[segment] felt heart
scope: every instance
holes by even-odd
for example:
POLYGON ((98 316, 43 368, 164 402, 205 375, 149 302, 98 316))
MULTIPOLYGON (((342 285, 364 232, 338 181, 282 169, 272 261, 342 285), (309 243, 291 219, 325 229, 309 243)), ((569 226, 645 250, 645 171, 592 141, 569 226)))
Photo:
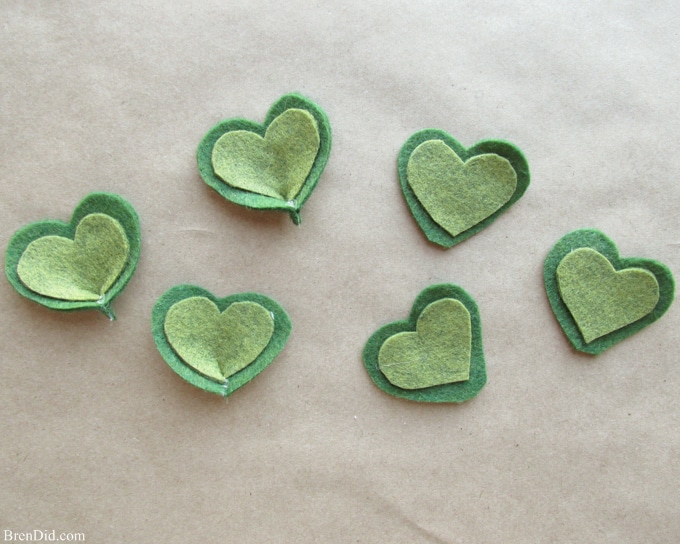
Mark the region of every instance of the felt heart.
POLYGON ((325 114, 316 104, 297 94, 283 95, 270 109, 263 125, 243 119, 229 119, 218 124, 207 133, 199 145, 197 155, 199 171, 204 181, 228 200, 249 208, 287 211, 296 224, 301 223, 300 210, 313 191, 327 162, 330 151, 331 137, 329 122, 325 114))
POLYGON ((517 175, 508 160, 494 154, 477 155, 465 162, 441 140, 431 140, 422 143, 412 153, 407 166, 408 182, 420 202, 435 221, 454 237, 491 215, 508 202, 514 193, 517 182, 517 175))
POLYGON ((428 129, 416 133, 409 138, 400 151, 398 162, 400 184, 411 212, 429 240, 444 247, 450 247, 468 238, 490 224, 523 195, 529 184, 529 172, 526 160, 518 149, 509 143, 495 140, 482 141, 468 150, 444 131, 428 129))
POLYGON ((238 130, 225 133, 215 143, 212 153, 212 162, 215 173, 229 185, 248 191, 289 201, 297 195, 310 172, 320 145, 320 140, 316 122, 309 112, 299 109, 289 109, 274 119, 267 129, 264 138, 254 132, 238 130))
POLYGON ((269 342, 274 330, 274 321, 269 311, 257 303, 248 301, 234 303, 221 313, 215 304, 205 297, 192 297, 183 300, 172 306, 166 316, 164 326, 167 338, 171 346, 185 362, 206 376, 222 382, 227 378, 247 366, 262 352, 269 342))
POLYGON ((432 303, 425 308, 418 318, 415 332, 401 332, 387 339, 379 350, 378 364, 382 372, 392 384, 405 389, 419 389, 469 379, 471 344, 471 327, 470 314, 461 302, 447 297, 432 303))
POLYGON ((170 289, 160 297, 154 306, 152 314, 152 328, 154 339, 159 351, 169 366, 186 381, 206 391, 227 396, 251 380, 266 368, 284 347, 291 332, 291 322, 283 308, 270 298, 256 293, 246 293, 217 298, 208 291, 199 287, 190 285, 179 285, 170 289))
POLYGON ((6 274, 13 287, 22 295, 49 308, 60 310, 72 310, 94 308, 99 309, 111 319, 115 318, 110 303, 121 292, 134 273, 140 255, 141 241, 138 216, 132 207, 118 195, 107 193, 92 193, 80 202, 74 211, 70 223, 55 221, 43 221, 28 225, 17 231, 10 241, 6 254, 6 274))
POLYGON ((19 260, 17 272, 22 282, 30 289, 40 294, 57 299, 79 301, 95 301, 100 299, 120 275, 126 265, 129 254, 129 245, 125 232, 119 222, 106 214, 97 213, 88 215, 81 220, 76 228, 74 240, 58 236, 44 236, 30 243, 19 260))
POLYGON ((561 261, 556 270, 558 287, 561 296, 584 337, 586 343, 623 327, 642 318, 653 310, 659 299, 659 285, 652 272, 639 268, 630 268, 617 272, 609 261, 598 252, 590 248, 579 248, 568 255, 561 261))
POLYGON ((479 311, 473 299, 460 287, 449 284, 432 285, 422 291, 415 300, 408 320, 393 322, 378 329, 369 339, 363 351, 363 362, 371 378, 380 389, 394 396, 422 402, 462 402, 476 396, 486 382, 486 371, 482 343, 479 311))
POLYGON ((659 319, 672 304, 675 286, 673 276, 666 266, 654 260, 638 258, 621 258, 615 244, 601 232, 593 229, 582 229, 569 233, 557 242, 548 254, 544 266, 544 279, 547 293, 552 309, 571 344, 578 350, 592 354, 598 354, 659 319))

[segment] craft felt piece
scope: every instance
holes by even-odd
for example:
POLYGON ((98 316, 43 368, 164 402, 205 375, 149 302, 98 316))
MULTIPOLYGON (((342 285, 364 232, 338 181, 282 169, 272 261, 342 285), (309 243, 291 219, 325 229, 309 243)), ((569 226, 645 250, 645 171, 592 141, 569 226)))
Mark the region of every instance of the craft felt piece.
POLYGON ((191 384, 204 390, 226 397, 251 380, 269 365, 285 346, 292 327, 289 317, 280 305, 268 297, 255 293, 245 293, 219 298, 201 287, 190 285, 178 285, 164 293, 155 304, 152 314, 152 331, 156 345, 163 358, 174 371, 191 384))
POLYGON ((460 301, 448 297, 431 303, 422 312, 417 319, 415 332, 401 332, 390 337, 382 344, 378 356, 378 365, 381 371, 392 384, 405 389, 421 389, 432 386, 469 380, 471 344, 471 322, 469 312, 460 301))
POLYGON ((363 351, 363 362, 372 380, 380 389, 393 396, 421 402, 462 402, 475 397, 486 383, 486 369, 483 351, 479 310, 473 299, 461 287, 450 284, 437 284, 426 288, 417 297, 407 320, 393 322, 378 329, 369 339, 363 351))
POLYGON ((96 308, 114 320, 111 302, 123 289, 134 273, 140 255, 141 241, 138 216, 132 207, 118 195, 107 193, 91 193, 77 206, 69 224, 58 221, 44 221, 28 225, 15 233, 8 246, 6 256, 6 274, 13 287, 22 295, 49 308, 60 310, 71 310, 96 308))
POLYGON ((211 129, 199 144, 197 155, 199 171, 204 181, 224 197, 233 202, 250 208, 287 211, 296 224, 301 223, 300 210, 313 191, 327 162, 330 151, 331 141, 330 125, 324 112, 316 104, 298 94, 287 94, 280 98, 270 109, 262 125, 240 118, 223 121, 211 129))
POLYGON ((485 140, 467 149, 445 132, 437 129, 426 129, 412 135, 403 146, 398 156, 398 169, 401 188, 413 216, 429 240, 444 247, 450 247, 465 240, 489 225, 521 197, 529 186, 530 176, 527 161, 519 150, 512 144, 498 140, 485 140))
POLYGON ((673 276, 666 266, 654 260, 638 258, 621 258, 614 242, 601 232, 593 229, 581 229, 567 234, 550 250, 544 265, 544 278, 547 294, 552 308, 567 337, 575 349, 592 354, 598 354, 657 320, 667 311, 673 301, 675 288, 673 276))

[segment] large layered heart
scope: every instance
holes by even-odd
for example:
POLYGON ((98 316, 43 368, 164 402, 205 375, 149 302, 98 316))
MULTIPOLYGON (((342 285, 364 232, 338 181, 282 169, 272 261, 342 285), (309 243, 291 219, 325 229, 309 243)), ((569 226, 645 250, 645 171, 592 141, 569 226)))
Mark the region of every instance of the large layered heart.
POLYGON ((486 382, 486 371, 481 336, 481 325, 478 308, 473 299, 460 287, 448 283, 428 287, 419 294, 414 303, 408 320, 391 323, 380 328, 370 337, 363 351, 364 364, 371 378, 378 387, 389 394, 399 397, 422 402, 461 402, 476 396, 486 382))
POLYGON ((170 289, 157 300, 152 313, 152 327, 155 342, 163 358, 174 371, 190 383, 204 390, 226 396, 250 381, 269 365, 284 347, 291 330, 291 322, 283 308, 270 298, 256 293, 245 293, 218 298, 205 289, 190 285, 179 285, 170 289))
POLYGON ((325 167, 330 152, 331 140, 330 126, 326 115, 316 104, 298 94, 288 94, 280 98, 270 109, 263 125, 244 119, 237 118, 223 121, 211 129, 199 144, 197 155, 199 171, 204 181, 226 199, 249 208, 287 211, 296 224, 301 221, 300 210, 313 191, 325 167))
POLYGON ((76 208, 69 223, 48 220, 28 225, 16 232, 8 246, 6 257, 6 273, 12 285, 20 294, 45 306, 59 310, 70 310, 95 308, 114 318, 110 303, 123 289, 133 274, 139 258, 141 244, 139 220, 133 207, 118 195, 107 193, 91 193, 76 208))
POLYGON ((560 324, 572 345, 578 350, 593 354, 598 354, 657 320, 665 313, 674 298, 674 281, 670 270, 663 264, 650 259, 636 258, 621 258, 615 244, 601 232, 593 229, 581 229, 567 234, 550 250, 544 266, 544 279, 550 304, 560 324))
POLYGON ((409 138, 400 151, 398 163, 401 188, 412 214, 429 240, 445 247, 450 247, 468 238, 492 223, 524 194, 529 184, 529 172, 526 160, 520 151, 510 143, 496 140, 483 141, 468 149, 464 147, 444 131, 428 129, 416 133, 409 138))

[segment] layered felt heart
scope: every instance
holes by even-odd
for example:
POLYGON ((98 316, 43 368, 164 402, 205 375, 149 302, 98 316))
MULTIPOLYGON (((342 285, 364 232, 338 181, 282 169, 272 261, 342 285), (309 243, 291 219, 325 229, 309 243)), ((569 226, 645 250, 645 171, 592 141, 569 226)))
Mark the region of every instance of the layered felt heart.
POLYGON ((413 216, 429 240, 444 247, 450 247, 465 240, 493 222, 523 195, 529 185, 530 177, 527 161, 519 150, 510 143, 497 140, 485 140, 467 149, 442 130, 428 129, 413 134, 402 147, 398 159, 399 178, 402 191, 413 216))
POLYGON ((550 304, 559 322, 572 345, 578 350, 592 354, 598 354, 657 320, 667 311, 674 297, 674 279, 669 269, 664 265, 651 259, 633 258, 621 258, 615 243, 599 231, 592 229, 582 229, 566 234, 550 251, 544 265, 544 279, 550 304))
POLYGON ((418 295, 407 320, 394 322, 379 328, 369 339, 363 351, 363 362, 374 383, 385 392, 398 397, 424 402, 462 402, 476 396, 486 382, 486 370, 482 345, 480 316, 476 303, 462 288, 449 284, 439 284, 428 287, 418 295))
POLYGON ((202 389, 224 396, 228 396, 264 370, 282 350, 291 332, 291 322, 283 308, 270 298, 257 293, 245 293, 219 298, 202 288, 190 285, 180 285, 172 288, 159 298, 152 311, 152 327, 154 339, 163 358, 174 371, 190 383, 202 389))
POLYGON ((231 119, 221 122, 209 131, 199 145, 197 155, 199 171, 204 181, 224 197, 233 202, 250 208, 288 211, 296 225, 300 222, 300 209, 309 197, 319 179, 328 159, 331 143, 330 125, 324 112, 313 102, 296 94, 288 94, 280 98, 270 109, 263 125, 244 119, 231 119))
POLYGON ((60 310, 71 310, 91 308, 99 309, 112 319, 111 301, 121 292, 133 274, 139 258, 141 243, 138 217, 133 207, 118 195, 107 193, 94 193, 87 196, 76 208, 69 224, 58 221, 44 221, 28 225, 15 233, 8 246, 6 258, 6 274, 13 287, 22 295, 47 307, 60 310))

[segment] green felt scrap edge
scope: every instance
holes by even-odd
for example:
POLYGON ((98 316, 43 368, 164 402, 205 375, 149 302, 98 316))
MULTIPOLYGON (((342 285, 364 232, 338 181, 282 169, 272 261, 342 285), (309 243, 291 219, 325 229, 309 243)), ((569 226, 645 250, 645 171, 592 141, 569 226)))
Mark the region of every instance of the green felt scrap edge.
POLYGON ((268 112, 263 124, 240 118, 228 119, 217 124, 206 134, 198 146, 197 159, 199 172, 204 182, 228 200, 249 208, 267 210, 276 210, 288 212, 295 224, 301 223, 300 210, 313 191, 327 163, 331 146, 331 133, 329 120, 321 108, 310 100, 298 94, 293 93, 282 96, 274 103, 268 112), (211 158, 214 145, 221 136, 228 132, 239 130, 251 131, 263 137, 271 122, 288 109, 302 109, 310 113, 316 121, 320 139, 319 149, 311 169, 304 184, 294 200, 289 202, 269 196, 258 194, 233 187, 219 178, 214 172, 211 158))
POLYGON ((458 403, 466 401, 476 396, 486 383, 487 378, 481 331, 481 321, 478 306, 470 295, 460 287, 452 284, 435 284, 424 289, 416 298, 408 319, 390 323, 380 328, 370 337, 363 350, 363 363, 369 375, 375 384, 385 392, 393 396, 420 402, 442 403, 449 402, 458 403), (470 376, 467 381, 440 385, 414 390, 403 389, 390 383, 379 368, 378 359, 380 348, 389 337, 404 331, 415 331, 418 318, 422 312, 430 303, 447 298, 459 300, 470 313, 472 334, 471 345, 470 376))
POLYGON ((69 223, 55 220, 47 220, 27 225, 16 232, 10 241, 6 253, 5 269, 8 280, 19 294, 46 307, 57 310, 68 311, 87 309, 96 309, 101 311, 111 319, 115 319, 110 303, 120 294, 135 272, 141 249, 141 235, 138 215, 132 206, 120 196, 112 193, 99 192, 89 194, 76 207, 69 223), (100 213, 108 215, 118 221, 126 234, 129 244, 129 258, 123 271, 105 295, 98 301, 71 301, 52 298, 42 295, 27 288, 19 278, 17 270, 19 260, 30 243, 39 238, 52 235, 73 239, 77 225, 86 216, 93 213, 100 213))
POLYGON ((530 182, 530 174, 527 160, 519 149, 511 143, 500 140, 483 140, 467 149, 445 131, 437 129, 424 129, 413 134, 402 147, 398 156, 398 174, 401 188, 412 215, 426 236, 428 240, 445 248, 449 248, 467 239, 488 226, 520 199, 527 189, 530 182), (495 154, 509 161, 517 176, 517 184, 514 192, 510 199, 500 208, 485 219, 457 235, 453 236, 436 223, 422 205, 414 193, 408 182, 407 168, 410 157, 416 148, 421 144, 430 140, 441 140, 457 154, 464 162, 475 156, 485 154, 495 154))
POLYGON ((581 229, 570 232, 560 239, 550 251, 544 263, 544 281, 549 302, 558 321, 569 341, 576 350, 595 355, 599 354, 659 319, 669 308, 674 298, 675 284, 672 274, 666 266, 652 259, 634 258, 620 258, 617 245, 603 233, 595 229, 581 229), (651 313, 636 321, 590 342, 586 343, 576 323, 560 295, 557 280, 556 270, 563 258, 577 248, 592 248, 608 259, 616 271, 628 268, 641 268, 653 273, 659 285, 659 300, 651 313))
POLYGON ((212 293, 198 286, 183 284, 172 287, 158 299, 152 311, 152 331, 155 343, 162 357, 175 373, 191 384, 203 390, 226 397, 250 381, 265 369, 283 349, 291 333, 292 324, 285 310, 276 302, 267 296, 256 293, 242 293, 220 298, 215 297, 212 293), (251 301, 260 304, 274 315, 274 331, 269 343, 253 362, 228 378, 227 384, 217 382, 201 374, 184 362, 171 346, 165 334, 164 324, 167 313, 174 304, 191 297, 205 297, 214 303, 221 313, 234 302, 251 301))

